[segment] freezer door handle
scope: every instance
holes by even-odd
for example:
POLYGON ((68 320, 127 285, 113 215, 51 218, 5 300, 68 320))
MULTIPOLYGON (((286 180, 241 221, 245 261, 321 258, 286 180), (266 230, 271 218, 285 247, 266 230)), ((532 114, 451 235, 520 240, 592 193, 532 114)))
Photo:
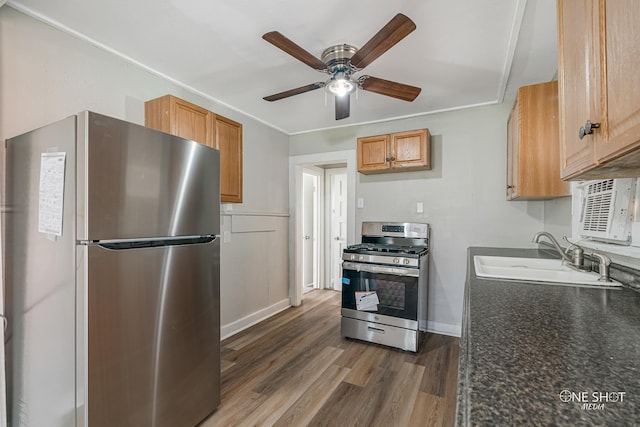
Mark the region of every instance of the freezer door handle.
POLYGON ((181 245, 199 244, 210 243, 219 237, 215 235, 206 235, 204 236, 191 236, 176 238, 158 238, 142 240, 143 239, 108 241, 109 240, 95 241, 85 241, 79 243, 81 244, 99 246, 111 250, 123 250, 144 248, 181 245))

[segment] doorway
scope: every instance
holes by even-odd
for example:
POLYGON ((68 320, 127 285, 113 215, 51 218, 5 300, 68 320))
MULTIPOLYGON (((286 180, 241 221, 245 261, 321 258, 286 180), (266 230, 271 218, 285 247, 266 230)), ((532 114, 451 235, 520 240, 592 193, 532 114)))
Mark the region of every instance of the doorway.
POLYGON ((314 289, 326 289, 341 290, 341 255, 346 243, 347 215, 347 172, 344 164, 333 164, 302 168, 302 262, 303 294, 314 289))
POLYGON ((303 231, 302 240, 303 294, 314 289, 324 288, 320 282, 320 272, 321 256, 320 245, 322 210, 321 211, 322 199, 321 198, 323 193, 321 184, 324 176, 324 170, 315 167, 311 168, 304 168, 303 172, 302 203, 302 225, 303 231))
POLYGON ((305 291, 319 288, 341 290, 341 257, 344 247, 355 242, 355 206, 356 154, 355 150, 351 151, 334 152, 290 157, 290 206, 293 217, 291 223, 290 268, 291 286, 290 299, 293 306, 300 305, 305 291), (316 197, 314 202, 314 187, 316 197))

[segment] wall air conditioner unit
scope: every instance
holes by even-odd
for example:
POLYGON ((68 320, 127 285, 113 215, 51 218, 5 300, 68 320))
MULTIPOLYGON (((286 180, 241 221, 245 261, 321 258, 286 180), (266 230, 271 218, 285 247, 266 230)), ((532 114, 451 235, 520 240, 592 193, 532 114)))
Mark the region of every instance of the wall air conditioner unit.
POLYGON ((635 194, 636 178, 625 178, 623 179, 611 179, 586 182, 581 185, 582 199, 582 206, 578 230, 581 237, 604 242, 627 245, 631 244, 631 218, 635 194))

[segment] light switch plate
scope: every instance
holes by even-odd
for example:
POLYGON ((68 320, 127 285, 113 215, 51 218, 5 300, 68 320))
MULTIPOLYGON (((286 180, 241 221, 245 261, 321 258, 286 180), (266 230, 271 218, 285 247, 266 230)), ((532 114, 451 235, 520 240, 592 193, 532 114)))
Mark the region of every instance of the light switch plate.
POLYGON ((364 208, 364 199, 362 198, 357 198, 357 208, 360 209, 364 208))
POLYGON ((231 232, 229 231, 224 231, 223 234, 223 243, 229 243, 231 240, 231 232))
POLYGON ((424 203, 422 202, 417 202, 416 207, 416 213, 424 213, 424 203))

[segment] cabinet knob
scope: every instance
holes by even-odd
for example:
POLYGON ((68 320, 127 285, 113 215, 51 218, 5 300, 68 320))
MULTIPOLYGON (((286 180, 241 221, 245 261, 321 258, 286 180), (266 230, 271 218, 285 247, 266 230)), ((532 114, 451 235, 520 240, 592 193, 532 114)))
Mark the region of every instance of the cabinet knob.
POLYGON ((507 185, 507 190, 510 189, 514 188, 514 186, 512 185, 507 185))
POLYGON ((583 139, 585 137, 584 136, 592 134, 594 129, 600 128, 600 123, 593 123, 589 121, 591 120, 587 120, 584 126, 585 127, 580 127, 579 132, 579 139, 583 139))

